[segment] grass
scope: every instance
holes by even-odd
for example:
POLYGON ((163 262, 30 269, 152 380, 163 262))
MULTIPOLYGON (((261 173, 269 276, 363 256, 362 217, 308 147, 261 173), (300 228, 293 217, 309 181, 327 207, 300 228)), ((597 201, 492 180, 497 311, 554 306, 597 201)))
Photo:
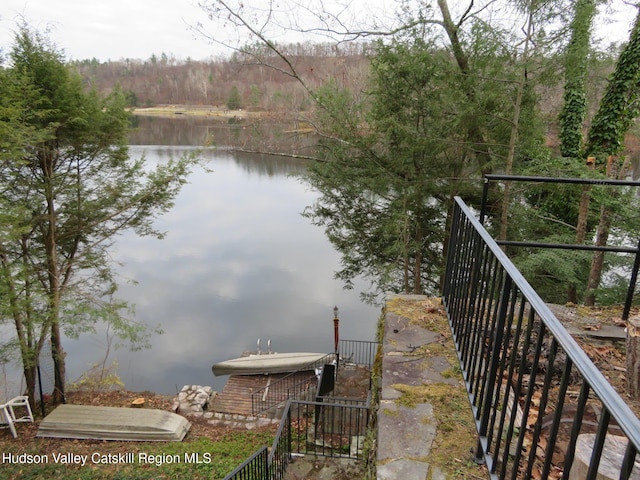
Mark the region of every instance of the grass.
POLYGON ((393 388, 403 393, 397 401, 401 405, 411 407, 421 403, 428 403, 432 405, 434 416, 437 422, 436 435, 426 460, 431 466, 439 468, 448 478, 486 478, 486 470, 472 461, 470 449, 474 446, 476 431, 466 391, 463 386, 459 386, 441 383, 435 383, 421 386, 393 385, 393 388))
POLYGON ((362 480, 371 480, 376 478, 377 452, 377 414, 380 407, 380 398, 382 367, 382 349, 381 345, 383 341, 385 321, 385 312, 383 311, 378 320, 376 330, 376 340, 381 343, 377 350, 372 368, 371 376, 372 386, 372 393, 370 413, 370 419, 363 448, 363 456, 364 460, 362 480))
POLYGON ((259 448, 272 442, 274 431, 270 429, 254 431, 230 431, 215 440, 207 437, 203 437, 181 442, 125 442, 71 441, 34 438, 28 445, 14 445, 9 441, 4 443, 0 457, 2 461, 1 478, 8 480, 50 480, 54 479, 77 480, 111 480, 124 479, 131 480, 154 479, 221 479, 235 468, 259 448), (31 463, 11 463, 7 458, 8 454, 28 454, 38 461, 31 463), (56 463, 56 458, 69 453, 79 455, 68 464, 56 463), (83 455, 87 463, 82 464, 83 455))

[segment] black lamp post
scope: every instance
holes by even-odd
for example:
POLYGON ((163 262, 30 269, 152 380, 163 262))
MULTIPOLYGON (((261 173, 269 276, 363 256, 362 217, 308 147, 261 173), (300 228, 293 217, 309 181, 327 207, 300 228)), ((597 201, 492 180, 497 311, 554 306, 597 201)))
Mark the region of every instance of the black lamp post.
POLYGON ((333 310, 334 316, 333 320, 334 326, 334 353, 338 354, 339 340, 339 320, 338 316, 339 310, 337 306, 334 306, 333 310))

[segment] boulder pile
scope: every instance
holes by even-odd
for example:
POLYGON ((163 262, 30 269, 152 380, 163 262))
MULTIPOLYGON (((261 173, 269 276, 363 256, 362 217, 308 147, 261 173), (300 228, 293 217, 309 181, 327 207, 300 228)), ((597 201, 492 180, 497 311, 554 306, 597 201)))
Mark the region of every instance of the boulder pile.
POLYGON ((216 394, 210 386, 190 385, 185 385, 174 400, 172 410, 177 413, 187 416, 203 416, 210 402, 216 394))

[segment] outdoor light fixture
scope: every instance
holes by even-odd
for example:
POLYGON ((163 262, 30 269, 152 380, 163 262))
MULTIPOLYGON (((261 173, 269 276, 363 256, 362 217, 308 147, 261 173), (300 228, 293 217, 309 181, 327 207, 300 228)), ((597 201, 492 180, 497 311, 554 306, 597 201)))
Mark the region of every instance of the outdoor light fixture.
POLYGON ((333 310, 334 316, 333 320, 334 324, 334 353, 338 354, 339 334, 339 320, 338 316, 339 310, 337 306, 334 306, 333 310))

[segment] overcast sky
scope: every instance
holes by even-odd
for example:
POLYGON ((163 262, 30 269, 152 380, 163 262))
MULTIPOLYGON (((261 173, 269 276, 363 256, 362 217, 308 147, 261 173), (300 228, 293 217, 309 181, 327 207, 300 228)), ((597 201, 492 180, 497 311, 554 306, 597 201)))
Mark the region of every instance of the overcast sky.
MULTIPOLYGON (((39 30, 51 29, 50 37, 58 47, 64 51, 68 59, 77 60, 96 58, 102 61, 128 58, 135 59, 148 59, 153 54, 165 53, 180 59, 190 58, 198 60, 230 52, 196 34, 189 28, 201 21, 210 32, 219 32, 221 27, 208 19, 204 11, 196 5, 197 0, 3 0, 0 12, 0 47, 6 52, 12 41, 17 23, 22 15, 31 26, 39 30)), ((619 42, 628 39, 630 24, 636 12, 632 7, 624 8, 625 0, 613 0, 610 4, 614 8, 601 17, 596 35, 609 37, 619 42), (615 22, 608 26, 602 24, 606 18, 615 22)), ((352 7, 360 2, 367 3, 367 8, 357 7, 359 17, 371 14, 373 4, 390 14, 399 4, 394 0, 348 0, 352 7), (382 9, 381 2, 388 2, 382 9)), ((280 38, 279 41, 296 41, 295 38, 280 38)), ((249 4, 265 0, 246 0, 249 4)))
POLYGON ((163 53, 185 59, 189 57, 197 60, 206 58, 221 51, 219 47, 213 47, 202 37, 197 38, 188 26, 207 21, 205 12, 195 5, 195 0, 109 0, 105 1, 83 0, 3 0, 0 12, 0 44, 5 48, 11 43, 17 22, 23 15, 28 23, 39 30, 51 27, 52 33, 50 37, 59 48, 64 50, 68 58, 78 60, 96 57, 102 61, 125 58, 144 59, 163 53))

